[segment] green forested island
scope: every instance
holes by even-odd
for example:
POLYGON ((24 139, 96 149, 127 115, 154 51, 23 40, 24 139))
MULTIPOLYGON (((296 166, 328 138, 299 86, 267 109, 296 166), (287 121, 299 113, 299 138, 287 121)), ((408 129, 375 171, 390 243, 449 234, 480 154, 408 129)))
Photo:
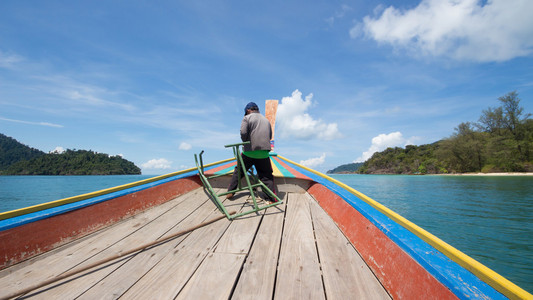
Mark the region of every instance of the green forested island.
POLYGON ((114 175, 141 174, 141 170, 133 163, 118 156, 110 156, 106 154, 83 150, 71 150, 69 149, 62 153, 51 153, 47 154, 39 150, 27 146, 10 137, 0 134, 0 175, 114 175))
POLYGON ((502 105, 483 110, 478 122, 473 123, 469 122, 462 123, 457 126, 454 133, 448 138, 430 144, 418 146, 409 145, 404 148, 396 147, 377 152, 359 168, 351 173, 370 174, 435 174, 481 172, 485 173, 504 172, 533 172, 533 120, 530 113, 524 113, 523 108, 519 106, 520 100, 516 92, 511 92, 498 99, 502 105))
POLYGON ((331 173, 338 174, 345 174, 354 173, 363 165, 362 161, 361 163, 351 163, 342 165, 335 168, 326 172, 329 174, 331 173))

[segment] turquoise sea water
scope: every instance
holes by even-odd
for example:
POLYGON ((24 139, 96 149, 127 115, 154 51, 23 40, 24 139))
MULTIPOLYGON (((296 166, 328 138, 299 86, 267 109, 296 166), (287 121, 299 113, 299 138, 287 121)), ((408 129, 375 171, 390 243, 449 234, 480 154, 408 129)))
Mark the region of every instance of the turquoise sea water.
POLYGON ((533 176, 419 176, 397 175, 333 175, 334 178, 352 187, 384 205, 500 274, 529 292, 533 293, 533 176))
MULTIPOLYGON (((533 292, 533 176, 415 176, 393 175, 331 175, 341 181, 379 202, 510 280, 531 293, 533 292)), ((0 176, 0 212, 21 208, 154 177, 149 175, 129 175, 127 176, 0 176)))
POLYGON ((142 180, 153 177, 155 175, 109 175, 107 176, 0 176, 0 212, 3 212, 26 207, 48 202, 78 195, 129 183, 142 180))

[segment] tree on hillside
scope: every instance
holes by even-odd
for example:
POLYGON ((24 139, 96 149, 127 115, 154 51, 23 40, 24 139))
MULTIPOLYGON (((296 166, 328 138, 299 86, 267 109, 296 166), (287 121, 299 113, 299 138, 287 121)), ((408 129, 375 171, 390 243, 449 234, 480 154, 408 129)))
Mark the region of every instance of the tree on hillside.
POLYGON ((408 146, 404 149, 400 148, 389 148, 381 152, 377 152, 359 169, 359 173, 372 174, 423 174, 450 173, 457 172, 461 173, 470 172, 533 172, 533 158, 531 152, 533 148, 533 121, 530 113, 524 113, 524 108, 520 106, 520 99, 515 91, 498 98, 501 106, 491 107, 483 111, 477 123, 463 122, 456 127, 454 133, 448 138, 430 145, 408 146))
POLYGON ((505 171, 524 171, 531 158, 530 154, 533 141, 530 114, 524 114, 523 109, 520 105, 520 99, 517 93, 514 91, 498 98, 501 105, 497 107, 491 107, 483 111, 477 123, 473 124, 468 122, 462 123, 456 128, 456 132, 449 138, 443 141, 442 147, 437 153, 439 159, 446 163, 449 170, 453 172, 505 171))
POLYGON ((0 134, 0 170, 5 170, 11 165, 16 163, 20 161, 29 160, 41 156, 45 155, 45 153, 39 150, 30 147, 23 144, 19 142, 15 139, 7 136, 3 134, 0 134))
POLYGON ((495 108, 490 108, 484 110, 477 124, 475 125, 482 131, 494 134, 496 133, 504 127, 503 122, 504 124, 503 110, 501 107, 495 108))
POLYGON ((136 174, 141 174, 141 170, 131 162, 117 156, 110 156, 106 154, 83 150, 72 150, 68 149, 63 153, 54 153, 48 154, 29 160, 21 161, 10 166, 7 170, 2 172, 6 175, 113 175, 136 174))
POLYGON ((482 131, 490 133, 491 137, 487 147, 490 153, 493 158, 491 162, 507 169, 519 169, 520 162, 527 162, 531 160, 531 129, 529 126, 531 113, 524 114, 524 109, 520 105, 521 100, 518 96, 517 92, 513 91, 503 96, 498 98, 501 104, 499 108, 491 108, 484 110, 478 122, 478 126, 482 131))
POLYGON ((441 147, 436 153, 438 159, 446 164, 450 172, 458 172, 462 173, 467 172, 473 172, 481 170, 486 160, 484 150, 485 138, 484 134, 475 131, 471 122, 462 123, 456 128, 452 137, 443 141, 441 147))
POLYGON ((358 173, 365 174, 422 174, 431 173, 433 174, 447 172, 436 159, 434 153, 439 147, 440 142, 431 144, 418 146, 411 145, 407 145, 405 149, 399 147, 389 148, 381 152, 377 152, 359 168, 358 173))

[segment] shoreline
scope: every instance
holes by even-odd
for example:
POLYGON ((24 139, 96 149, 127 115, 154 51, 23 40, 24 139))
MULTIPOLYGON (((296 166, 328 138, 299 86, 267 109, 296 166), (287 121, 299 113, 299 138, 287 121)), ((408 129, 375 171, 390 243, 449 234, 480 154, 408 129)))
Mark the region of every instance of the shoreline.
POLYGON ((533 172, 506 172, 490 173, 486 173, 478 172, 476 173, 452 173, 444 174, 446 173, 436 174, 370 174, 348 173, 328 173, 325 175, 382 175, 396 175, 419 176, 533 176, 533 172))
POLYGON ((533 176, 533 172, 510 172, 490 173, 484 173, 479 172, 475 173, 464 173, 444 174, 425 174, 428 175, 434 175, 453 176, 533 176))

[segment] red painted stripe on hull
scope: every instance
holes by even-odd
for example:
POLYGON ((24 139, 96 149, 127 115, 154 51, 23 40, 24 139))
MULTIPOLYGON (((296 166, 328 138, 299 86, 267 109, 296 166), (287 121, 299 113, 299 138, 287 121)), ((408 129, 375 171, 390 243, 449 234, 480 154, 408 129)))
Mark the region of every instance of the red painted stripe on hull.
POLYGON ((458 299, 451 291, 430 274, 395 243, 387 237, 384 233, 344 200, 321 184, 315 183, 307 190, 319 203, 322 208, 330 215, 345 235, 349 239, 378 278, 394 299, 458 299))
POLYGON ((141 212, 151 207, 156 206, 201 186, 200 178, 195 176, 168 182, 148 189, 119 197, 66 213, 20 226, 0 232, 0 269, 4 268, 50 250, 126 218, 141 212))

